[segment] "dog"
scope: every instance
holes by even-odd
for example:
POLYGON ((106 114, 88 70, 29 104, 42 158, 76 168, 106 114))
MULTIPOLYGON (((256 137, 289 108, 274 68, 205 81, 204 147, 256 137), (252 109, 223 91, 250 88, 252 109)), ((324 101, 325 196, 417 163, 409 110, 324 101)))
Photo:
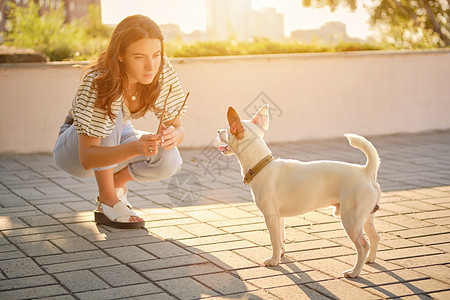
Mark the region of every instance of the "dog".
POLYGON ((269 232, 272 248, 272 255, 262 263, 266 266, 277 266, 285 252, 285 233, 284 218, 298 215, 326 207, 335 207, 333 215, 340 216, 342 225, 346 233, 353 243, 357 251, 357 259, 353 268, 343 272, 343 276, 353 278, 359 276, 365 262, 370 263, 375 262, 379 236, 374 226, 373 213, 377 210, 381 195, 380 185, 376 182, 380 159, 374 146, 363 137, 355 134, 345 134, 351 146, 361 150, 367 156, 367 163, 363 165, 334 161, 319 161, 305 162, 289 159, 273 159, 271 152, 263 138, 269 127, 269 107, 266 103, 250 120, 241 120, 234 108, 229 107, 227 114, 228 127, 217 132, 221 153, 227 156, 235 155, 239 161, 244 182, 250 186, 254 202, 262 214, 269 232), (369 239, 370 244, 365 240, 364 231, 369 239))

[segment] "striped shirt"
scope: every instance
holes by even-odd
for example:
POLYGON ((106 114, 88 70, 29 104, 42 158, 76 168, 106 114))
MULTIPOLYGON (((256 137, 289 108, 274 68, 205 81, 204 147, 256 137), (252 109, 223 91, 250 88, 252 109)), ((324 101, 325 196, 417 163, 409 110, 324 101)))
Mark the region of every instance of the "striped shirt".
MULTIPOLYGON (((75 129, 79 135, 83 134, 91 137, 104 138, 111 134, 115 126, 114 121, 110 119, 106 110, 99 108, 94 105, 97 98, 97 91, 93 85, 93 80, 100 74, 97 72, 92 72, 86 76, 81 84, 73 101, 72 105, 75 129)), ((160 94, 155 103, 157 110, 153 112, 157 118, 161 119, 164 103, 171 84, 172 90, 167 101, 166 110, 163 122, 166 122, 175 118, 184 101, 184 93, 182 89, 176 73, 168 59, 164 56, 164 65, 160 76, 161 90, 160 94)), ((120 97, 111 103, 111 110, 113 115, 118 115, 120 109, 123 105, 123 99, 120 97)), ((129 115, 129 109, 123 109, 125 119, 142 116, 142 114, 129 115)), ((180 118, 186 114, 187 106, 186 104, 180 114, 180 118)))

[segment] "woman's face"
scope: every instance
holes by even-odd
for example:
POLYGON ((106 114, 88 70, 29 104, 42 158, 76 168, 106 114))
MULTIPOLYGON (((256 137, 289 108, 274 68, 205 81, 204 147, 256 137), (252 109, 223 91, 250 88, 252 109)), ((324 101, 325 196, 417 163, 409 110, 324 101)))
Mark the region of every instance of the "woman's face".
POLYGON ((161 60, 161 42, 159 39, 145 38, 130 44, 126 49, 124 56, 121 58, 125 67, 125 71, 128 78, 129 84, 137 83, 138 82, 142 84, 150 84, 154 79, 160 66, 161 60))

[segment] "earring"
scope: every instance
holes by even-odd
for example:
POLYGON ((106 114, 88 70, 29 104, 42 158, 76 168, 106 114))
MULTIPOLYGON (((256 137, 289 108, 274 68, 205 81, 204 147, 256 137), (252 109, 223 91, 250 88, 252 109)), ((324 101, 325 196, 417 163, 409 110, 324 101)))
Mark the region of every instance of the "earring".
POLYGON ((123 59, 119 59, 119 62, 122 63, 123 63, 123 59))

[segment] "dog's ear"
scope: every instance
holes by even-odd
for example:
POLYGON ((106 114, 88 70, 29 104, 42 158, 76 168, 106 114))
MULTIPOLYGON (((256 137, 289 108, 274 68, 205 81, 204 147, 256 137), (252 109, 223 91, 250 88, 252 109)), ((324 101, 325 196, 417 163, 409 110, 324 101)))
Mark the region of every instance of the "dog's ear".
POLYGON ((266 104, 259 109, 259 110, 254 116, 251 121, 253 123, 259 126, 263 131, 267 131, 269 127, 269 116, 268 109, 269 111, 269 106, 270 105, 266 104))
POLYGON ((236 137, 238 139, 242 139, 244 135, 244 128, 236 111, 231 107, 230 106, 227 113, 227 117, 230 128, 230 133, 236 137))

